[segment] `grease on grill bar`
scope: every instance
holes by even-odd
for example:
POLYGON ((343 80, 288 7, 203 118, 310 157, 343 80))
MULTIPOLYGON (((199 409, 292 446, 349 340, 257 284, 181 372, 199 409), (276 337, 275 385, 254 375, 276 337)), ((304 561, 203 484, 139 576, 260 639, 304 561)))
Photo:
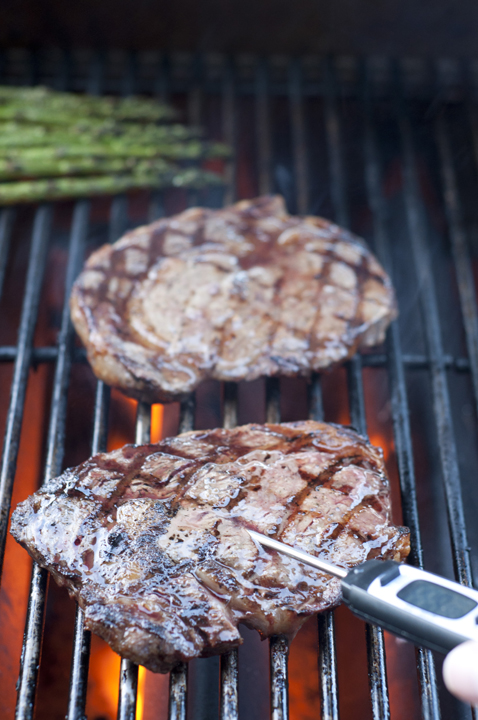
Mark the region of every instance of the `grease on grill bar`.
MULTIPOLYGON (((478 253, 468 228, 478 225, 473 199, 477 192, 478 128, 473 72, 466 79, 439 62, 430 74, 418 63, 360 62, 350 58, 261 59, 200 57, 146 58, 125 55, 121 68, 116 59, 93 54, 62 58, 6 54, 1 82, 29 83, 32 77, 61 89, 126 94, 134 92, 181 96, 193 123, 211 121, 211 132, 237 149, 236 155, 225 162, 226 192, 172 197, 155 192, 148 198, 118 196, 112 201, 106 223, 104 206, 77 201, 69 222, 69 208, 46 205, 34 209, 24 292, 15 300, 21 308, 15 333, 4 330, 0 344, 1 377, 8 398, 0 482, 2 554, 12 492, 21 432, 29 408, 25 405, 29 368, 52 369, 49 420, 43 478, 59 473, 70 444, 70 395, 87 370, 83 352, 74 346, 67 311, 68 290, 86 247, 116 240, 126 228, 201 201, 216 206, 242 197, 277 191, 285 195, 290 211, 323 214, 367 237, 397 287, 401 319, 390 328, 385 348, 351 361, 346 370, 312 378, 308 388, 308 413, 296 387, 272 379, 252 390, 226 383, 222 390, 222 420, 226 428, 253 419, 292 419, 295 405, 312 418, 350 422, 361 432, 377 433, 377 413, 392 425, 404 524, 411 528, 413 562, 446 575, 455 572, 462 582, 470 582, 473 560, 469 548, 477 548, 478 534, 469 518, 477 494, 466 482, 464 470, 476 467, 476 413, 478 409, 478 318, 473 270, 478 253), (60 314, 58 342, 37 331, 44 319, 47 256, 58 251, 68 256, 68 270, 55 309, 60 314), (375 407, 377 392, 390 406, 375 407), (419 464, 414 462, 413 446, 418 449, 419 464), (434 508, 432 515, 424 513, 424 504, 434 508), (440 84, 440 96, 436 101, 436 77, 440 84), (254 417, 243 417, 248 406, 254 417)), ((189 669, 181 665, 170 675, 169 702, 162 694, 160 706, 141 708, 136 699, 136 667, 123 663, 119 687, 118 717, 124 720, 160 718, 206 720, 264 717, 263 698, 255 686, 238 680, 243 649, 222 658, 221 667, 207 659, 189 669)), ((401 688, 397 649, 392 643, 387 661, 381 632, 367 629, 370 690, 363 713, 377 720, 406 713, 407 718, 470 717, 470 713, 444 693, 437 682, 433 653, 417 649, 418 686, 409 698, 410 684, 401 688), (399 673, 388 691, 385 665, 389 673, 399 673)), ((37 718, 52 717, 45 708, 44 656, 39 664, 41 646, 51 646, 51 621, 47 612, 46 634, 42 635, 44 606, 47 599, 46 574, 36 568, 33 572, 18 692, 17 719, 32 718, 40 664, 40 689, 37 718)), ((349 688, 338 683, 338 663, 345 663, 342 612, 323 614, 318 621, 320 715, 328 720, 356 718, 360 705, 347 704, 349 688)), ((289 699, 299 720, 319 717, 318 703, 306 707, 297 702, 297 674, 292 661, 288 699, 288 649, 282 637, 270 642, 270 701, 273 720, 287 720, 289 699)), ((63 712, 71 720, 83 718, 87 706, 90 634, 84 630, 82 613, 78 610, 73 635, 70 686, 65 683, 63 712)), ((12 208, 0 211, 0 289, 12 290, 9 266, 27 221, 12 208)), ((189 398, 181 404, 179 431, 192 429, 196 416, 220 418, 219 387, 208 393, 189 398)), ((98 382, 92 407, 93 453, 107 447, 109 390, 98 382)), ((150 408, 139 406, 135 439, 147 439, 150 408)), ((4 578, 6 593, 10 576, 7 551, 4 578)), ((14 694, 14 679, 0 703, 14 694)), ((394 457, 391 441, 386 445, 393 465, 394 457)), ((4 292, 2 311, 10 308, 4 292)))

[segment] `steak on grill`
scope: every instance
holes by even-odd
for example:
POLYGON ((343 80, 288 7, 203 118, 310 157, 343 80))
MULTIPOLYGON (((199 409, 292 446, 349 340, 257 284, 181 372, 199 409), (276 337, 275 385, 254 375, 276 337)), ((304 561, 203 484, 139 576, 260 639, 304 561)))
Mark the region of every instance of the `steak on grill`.
POLYGON ((88 352, 90 362, 97 377, 138 399, 150 402, 169 401, 190 392, 206 377, 227 381, 251 380, 263 375, 307 375, 313 370, 321 370, 354 354, 358 348, 382 342, 386 328, 396 314, 394 293, 388 276, 360 239, 322 218, 288 216, 281 197, 262 197, 218 210, 195 208, 130 232, 112 246, 107 244, 91 255, 73 288, 71 300, 72 320, 88 352))
POLYGON ((241 622, 267 636, 282 633, 292 638, 308 616, 340 602, 340 581, 288 558, 255 545, 245 528, 254 529, 347 568, 373 557, 403 560, 409 552, 408 530, 390 524, 389 489, 380 451, 350 429, 311 421, 272 425, 248 425, 234 429, 189 432, 153 445, 131 446, 95 456, 48 483, 14 510, 10 531, 40 565, 49 569, 58 583, 66 586, 85 611, 86 626, 104 638, 116 652, 159 673, 168 671, 178 662, 227 650, 241 643, 237 625, 241 622))

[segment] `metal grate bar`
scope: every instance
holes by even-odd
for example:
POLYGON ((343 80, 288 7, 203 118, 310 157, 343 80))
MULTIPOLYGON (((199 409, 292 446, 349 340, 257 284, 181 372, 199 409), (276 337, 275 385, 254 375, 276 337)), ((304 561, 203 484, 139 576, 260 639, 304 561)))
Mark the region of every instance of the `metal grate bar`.
POLYGON ((151 192, 151 201, 149 207, 148 222, 153 222, 159 219, 164 216, 164 194, 160 191, 155 190, 151 192))
MULTIPOLYGON (((346 197, 346 188, 342 149, 340 121, 336 100, 336 79, 332 63, 328 62, 326 67, 327 77, 327 101, 325 105, 325 114, 326 132, 330 155, 330 170, 332 193, 332 198, 335 204, 336 220, 341 224, 348 226, 348 207, 346 197)), ((384 640, 382 630, 366 624, 366 637, 373 720, 385 720, 390 717, 390 708, 386 673, 384 640)), ((360 355, 355 355, 347 365, 347 374, 351 423, 360 434, 367 435, 362 375, 362 363, 360 355)))
MULTIPOLYGON (((135 720, 136 714, 138 675, 138 666, 130 660, 122 658, 121 663, 118 701, 117 720, 135 720)), ((137 408, 135 439, 135 444, 145 444, 150 442, 151 416, 151 405, 143 402, 139 402, 137 408)))
MULTIPOLYGON (((70 679, 67 720, 83 720, 85 713, 87 686, 89 665, 91 636, 90 631, 86 629, 84 612, 77 606, 76 613, 70 679)), ((92 450, 93 455, 105 450, 107 446, 108 418, 110 390, 103 382, 98 381, 96 391, 93 427, 92 450)), ((94 57, 88 90, 92 94, 100 94, 103 76, 103 58, 98 52, 94 57)), ((123 228, 126 223, 124 201, 119 212, 118 206, 113 198, 110 219, 110 239, 114 232, 120 231, 121 227, 113 227, 118 223, 116 219, 119 215, 123 228)))
MULTIPOLYGON (((75 622, 70 680, 67 720, 83 720, 85 716, 85 710, 90 651, 91 633, 85 627, 85 619, 83 610, 77 606, 75 622)), ((92 456, 106 449, 110 390, 103 382, 98 380, 96 392, 94 411, 92 447, 92 456)))
POLYGON ((17 702, 15 716, 15 720, 31 720, 33 716, 40 657, 45 601, 48 579, 48 571, 41 569, 35 562, 33 566, 25 629, 23 644, 20 662, 17 702))
MULTIPOLYGON (((31 355, 31 364, 33 365, 50 362, 56 362, 58 355, 58 346, 44 346, 40 347, 32 348, 31 355)), ((0 346, 0 362, 11 362, 15 361, 18 354, 18 346, 0 346)), ((86 354, 83 348, 74 348, 72 355, 73 361, 79 362, 86 361, 86 354)))
POLYGON ((412 127, 403 99, 397 92, 398 104, 398 124, 400 133, 405 206, 411 241, 413 258, 420 294, 428 350, 430 357, 430 369, 432 386, 434 414, 450 529, 453 556, 456 574, 461 584, 470 585, 472 580, 470 558, 470 549, 468 544, 460 483, 457 455, 446 375, 443 360, 443 351, 436 295, 427 245, 426 231, 419 184, 416 172, 416 163, 412 127))
MULTIPOLYGON (((228 59, 225 69, 222 92, 223 139, 234 151, 236 144, 236 136, 237 132, 236 123, 236 93, 234 65, 232 59, 228 59)), ((236 166, 235 153, 233 152, 230 158, 226 159, 224 175, 225 185, 224 201, 226 205, 231 203, 235 200, 236 194, 236 180, 237 170, 236 166)))
MULTIPOLYGON (((88 201, 79 201, 75 207, 71 233, 68 262, 65 285, 65 296, 62 315, 61 327, 58 340, 58 356, 53 387, 47 447, 47 456, 44 473, 44 482, 60 473, 63 457, 67 394, 71 361, 71 352, 73 332, 69 314, 69 299, 71 287, 81 262, 87 231, 90 206, 88 201)), ((29 606, 26 622, 18 687, 16 714, 16 720, 26 720, 33 717, 38 670, 41 650, 44 610, 47 580, 47 573, 34 564, 30 591, 29 606)), ((44 230, 45 237, 42 242, 45 246, 50 222, 44 230)), ((27 296, 29 286, 27 278, 27 296)))
POLYGON ((293 153, 295 173, 295 179, 297 210, 299 214, 306 214, 308 209, 308 192, 307 149, 303 103, 302 82, 302 72, 300 60, 293 60, 289 66, 289 99, 293 153))
POLYGON ((256 66, 255 83, 255 123, 257 156, 258 168, 257 166, 259 189, 260 194, 267 194, 272 192, 272 157, 270 117, 270 99, 269 68, 266 60, 264 59, 256 66))
POLYGON ((338 702, 337 661, 335 639, 335 633, 334 614, 332 610, 328 610, 318 615, 318 639, 319 649, 318 662, 320 678, 321 716, 324 720, 338 720, 339 714, 338 702))
POLYGON ((224 382, 224 399, 223 422, 223 427, 227 429, 233 428, 237 425, 238 411, 237 407, 238 397, 237 398, 238 392, 237 384, 233 382, 224 382))
POLYGON ((109 228, 108 242, 113 243, 120 238, 125 231, 127 226, 128 210, 128 200, 126 194, 120 194, 113 197, 111 204, 111 212, 109 228))
MULTIPOLYGON (((32 348, 31 363, 34 366, 38 364, 55 362, 58 356, 58 349, 55 345, 32 348)), ((470 372, 470 363, 467 357, 457 357, 446 353, 443 357, 443 365, 446 370, 451 370, 458 373, 465 373, 470 372)), ((421 354, 412 354, 408 353, 402 355, 402 361, 405 367, 412 369, 430 369, 430 361, 429 357, 421 354)), ((368 353, 361 358, 363 367, 386 367, 388 363, 388 356, 383 353, 368 353)), ((10 362, 15 361, 19 349, 15 346, 0 346, 0 362, 10 362)), ((73 352, 73 361, 86 363, 87 361, 85 348, 74 347, 73 352)), ((158 210, 158 215, 154 214, 154 220, 163 215, 158 210)))
MULTIPOLYGON (((86 700, 91 634, 85 627, 85 620, 83 611, 77 606, 75 623, 69 693, 67 720, 83 720, 86 700)), ((108 415, 110 393, 109 389, 100 381, 97 385, 95 402, 92 447, 92 454, 105 450, 107 445, 108 415)), ((126 195, 120 195, 113 198, 111 203, 108 234, 108 239, 111 243, 118 238, 126 228, 128 208, 126 195)), ((104 79, 104 56, 100 51, 93 56, 87 88, 88 92, 93 95, 101 95, 104 79)), ((127 94, 132 91, 131 85, 134 81, 135 69, 133 59, 129 66, 129 73, 126 73, 123 89, 123 94, 127 94)), ((130 694, 126 681, 124 688, 120 679, 119 702, 124 710, 128 703, 122 702, 121 696, 122 689, 130 694)), ((123 678, 123 671, 119 677, 123 678)))
POLYGON ((337 104, 336 78, 331 58, 325 58, 324 63, 326 90, 324 102, 324 110, 325 130, 329 152, 329 170, 331 182, 330 187, 336 222, 345 227, 349 227, 348 207, 346 197, 346 186, 344 180, 344 174, 339 116, 337 104))
MULTIPOLYGON (((188 667, 187 663, 181 662, 170 672, 169 699, 169 707, 168 716, 169 720, 186 720, 187 704, 187 683, 188 667)), ((179 433, 191 431, 194 427, 195 415, 195 395, 191 394, 181 402, 180 407, 179 433)))
POLYGON ((72 662, 70 676, 69 697, 68 701, 67 720, 83 720, 85 713, 88 674, 91 642, 91 632, 86 629, 84 612, 77 606, 76 610, 75 621, 73 645, 72 662))
POLYGON ((289 718, 288 697, 288 656, 289 646, 287 638, 283 636, 272 636, 270 639, 270 662, 271 684, 271 720, 286 720, 289 718))
MULTIPOLYGON (((121 662, 118 698, 117 720, 135 720, 136 713, 138 670, 138 666, 130 660, 122 658, 121 662)), ((128 217, 128 198, 124 192, 114 197, 111 204, 109 228, 109 242, 113 243, 126 231, 128 217)), ((150 432, 150 417, 151 413, 150 406, 138 402, 136 424, 136 443, 142 443, 149 442, 150 432)), ((136 75, 136 57, 132 51, 128 56, 128 63, 122 79, 121 95, 126 96, 134 92, 136 75)), ((98 76, 101 71, 101 61, 97 70, 98 76)))
MULTIPOLYGON (((58 356, 58 349, 55 345, 32 348, 31 363, 33 365, 44 363, 55 362, 58 356)), ((446 370, 452 370, 458 373, 465 373, 470 371, 470 363, 467 357, 456 357, 449 354, 443 354, 443 365, 446 370)), ((412 369, 430 369, 430 361, 429 357, 421 354, 408 354, 402 354, 402 361, 405 367, 412 369)), ((388 355, 382 353, 368 353, 361 357, 363 367, 386 367, 389 361, 388 355)), ((16 359, 19 349, 15 346, 0 346, 0 362, 11 362, 16 359)), ((74 362, 87 362, 86 352, 84 348, 74 347, 72 356, 74 362)))
POLYGON ((94 54, 92 58, 89 76, 85 90, 88 94, 95 95, 100 95, 103 87, 104 79, 104 68, 105 64, 104 59, 104 55, 102 51, 99 51, 94 54))
MULTIPOLYGON (((372 707, 373 720, 385 720, 390 717, 390 709, 386 671, 385 654, 385 648, 383 632, 380 628, 366 624, 366 637, 372 707)), ((367 435, 366 421, 362 377, 362 369, 360 356, 356 355, 348 364, 348 381, 351 424, 358 432, 365 436, 367 435)))
MULTIPOLYGON (((220 670, 221 685, 220 692, 220 716, 221 720, 237 720, 239 708, 238 701, 238 650, 234 649, 221 655, 220 670)), ((237 409, 237 383, 227 382, 224 385, 224 395, 223 428, 230 429, 237 425, 238 410, 237 409)))
POLYGON ((221 677, 220 708, 220 716, 221 720, 233 720, 238 718, 238 650, 234 649, 221 655, 220 673, 221 677))
MULTIPOLYGON (((387 342, 388 346, 389 370, 395 443, 399 472, 404 523, 410 528, 411 540, 411 549, 410 560, 415 565, 423 568, 423 554, 419 521, 409 411, 406 389, 404 366, 398 325, 395 321, 389 330, 387 342)), ((387 212, 381 189, 381 173, 377 141, 371 104, 367 84, 364 89, 364 152, 366 184, 369 205, 373 216, 373 230, 377 254, 385 269, 393 280, 389 240, 387 232, 387 212)), ((417 647, 417 665, 420 683, 422 715, 425 720, 440 720, 440 710, 435 665, 431 651, 417 647)))
POLYGON ((191 85, 188 94, 188 123, 196 127, 201 126, 203 99, 202 76, 202 56, 197 54, 191 58, 191 85))
MULTIPOLYGON (((288 703, 288 654, 289 648, 287 639, 282 636, 274 636, 270 637, 271 716, 272 720, 288 720, 289 716, 288 703)), ((279 423, 281 418, 280 413, 280 382, 278 378, 266 378, 266 423, 279 423)))
POLYGON ((24 298, 18 335, 17 354, 13 375, 0 470, 0 573, 3 562, 12 490, 16 466, 25 397, 32 350, 33 338, 36 321, 46 256, 51 216, 51 207, 43 204, 38 209, 35 216, 31 249, 24 298))
POLYGON ((365 436, 367 435, 367 429, 365 407, 365 402, 362 378, 362 364, 360 355, 355 355, 347 364, 347 377, 350 413, 350 422, 357 432, 365 436))
POLYGON ((280 423, 281 418, 280 401, 280 380, 276 377, 271 377, 266 379, 266 423, 280 423))
POLYGON ((94 411, 92 449, 92 456, 105 450, 107 445, 108 423, 108 418, 110 395, 110 389, 102 381, 98 381, 97 384, 94 411))
MULTIPOLYGON (((118 698, 117 720, 135 720, 136 710, 138 669, 137 665, 129 660, 122 658, 121 662, 118 698)), ((126 231, 128 214, 128 197, 124 194, 114 196, 111 204, 109 228, 109 242, 114 242, 126 231)), ((148 442, 150 430, 150 409, 149 412, 149 420, 147 420, 147 410, 143 403, 138 403, 136 426, 136 442, 148 442)))
MULTIPOLYGON (((401 359, 404 366, 410 369, 430 369, 430 360, 428 356, 417 354, 402 354, 401 359)), ((448 354, 444 354, 442 358, 444 368, 453 370, 457 372, 470 372, 470 363, 468 358, 460 357, 454 357, 448 354)), ((388 355, 377 353, 371 353, 362 356, 362 365, 365 367, 386 367, 389 361, 388 355)))
POLYGON ((186 720, 187 702, 187 687, 188 667, 187 663, 179 663, 170 673, 169 698, 169 712, 168 716, 169 720, 186 720))
POLYGON ((135 444, 141 445, 150 443, 151 425, 151 405, 143 402, 139 402, 137 408, 135 435, 135 444))
MULTIPOLYGON (((338 720, 339 716, 338 699, 337 664, 334 617, 333 611, 329 610, 318 614, 318 641, 319 649, 318 660, 320 684, 321 710, 321 719, 326 720, 338 720)), ((322 421, 324 416, 320 375, 314 374, 309 385, 308 391, 309 418, 318 421, 322 421)))
MULTIPOLYGON (((237 720, 239 711, 238 698, 238 650, 234 649, 220 656, 220 720, 237 720)), ((234 68, 233 61, 229 60, 226 65, 223 83, 223 103, 222 112, 223 138, 233 149, 236 145, 237 127, 236 113, 234 68)), ((224 396, 223 427, 232 428, 237 425, 237 383, 224 383, 224 396)), ((226 161, 225 172, 226 188, 224 198, 225 205, 233 201, 236 197, 236 176, 237 172, 235 154, 226 161)))
POLYGON ((45 478, 55 477, 61 470, 64 451, 64 441, 66 418, 67 393, 71 363, 73 331, 70 315, 69 300, 72 286, 81 266, 88 229, 90 210, 90 202, 86 200, 81 200, 76 203, 73 216, 65 286, 65 294, 60 332, 58 338, 58 355, 53 390, 47 455, 45 469, 45 478))
POLYGON ((168 79, 169 75, 169 58, 163 53, 158 59, 157 67, 154 80, 153 94, 158 97, 161 101, 166 102, 168 101, 169 93, 168 91, 169 87, 168 79))
POLYGON ((136 714, 138 676, 138 666, 130 660, 122 658, 120 670, 120 680, 118 700, 117 720, 135 720, 136 714))
POLYGON ((269 83, 267 62, 263 59, 257 66, 255 82, 255 111, 256 133, 256 143, 258 186, 259 194, 268 194, 271 190, 270 176, 271 170, 271 138, 269 128, 269 114, 270 110, 269 103, 268 83, 269 83))
POLYGON ((5 275, 8 258, 12 228, 15 215, 15 210, 12 208, 6 208, 1 211, 0 216, 0 298, 3 291, 3 286, 5 275))
POLYGON ((194 393, 192 393, 180 402, 180 416, 178 432, 181 433, 188 432, 194 429, 195 420, 196 400, 194 393))
POLYGON ((121 95, 126 96, 133 94, 136 88, 137 72, 137 57, 136 52, 133 50, 128 53, 126 67, 121 82, 121 95))
POLYGON ((435 136, 439 152, 443 190, 443 197, 446 212, 459 292, 468 353, 470 364, 475 400, 475 405, 478 411, 478 315, 474 280, 461 211, 456 175, 454 169, 446 119, 444 113, 439 113, 435 122, 435 136))
POLYGON ((309 418, 319 422, 324 420, 324 415, 322 391, 320 374, 317 373, 313 373, 308 386, 308 396, 309 418))

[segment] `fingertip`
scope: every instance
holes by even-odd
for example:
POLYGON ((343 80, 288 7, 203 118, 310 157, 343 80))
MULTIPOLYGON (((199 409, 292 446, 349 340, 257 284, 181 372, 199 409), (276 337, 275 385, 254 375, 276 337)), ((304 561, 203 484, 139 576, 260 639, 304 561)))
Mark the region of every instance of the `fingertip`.
POLYGON ((474 641, 468 641, 454 648, 446 657, 443 666, 443 676, 446 687, 451 693, 463 701, 473 705, 478 705, 478 642, 474 641))

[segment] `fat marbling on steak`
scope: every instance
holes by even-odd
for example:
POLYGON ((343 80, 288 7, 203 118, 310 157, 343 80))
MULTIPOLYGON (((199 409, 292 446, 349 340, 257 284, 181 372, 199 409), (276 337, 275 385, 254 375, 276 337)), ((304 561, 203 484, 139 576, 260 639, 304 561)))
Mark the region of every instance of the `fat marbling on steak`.
POLYGON ((11 532, 40 565, 49 569, 59 584, 65 585, 84 610, 87 627, 105 639, 116 652, 157 672, 166 672, 178 662, 225 651, 241 643, 237 627, 240 622, 258 630, 263 637, 282 633, 292 638, 308 616, 340 602, 340 581, 255 544, 245 528, 257 530, 346 568, 371 558, 405 559, 409 549, 408 530, 390 524, 389 488, 380 451, 350 429, 311 421, 273 425, 248 425, 229 430, 194 431, 150 445, 132 446, 96 456, 51 481, 16 508, 12 518, 11 532))
POLYGON ((74 286, 70 303, 73 322, 87 350, 88 358, 97 377, 136 398, 149 402, 169 401, 191 391, 206 377, 227 381, 251 380, 263 375, 307 375, 349 358, 358 348, 382 342, 386 328, 396 314, 394 293, 388 276, 360 239, 326 220, 316 217, 293 217, 286 212, 282 198, 267 196, 215 210, 197 207, 130 232, 113 245, 107 245, 92 254, 74 286))

